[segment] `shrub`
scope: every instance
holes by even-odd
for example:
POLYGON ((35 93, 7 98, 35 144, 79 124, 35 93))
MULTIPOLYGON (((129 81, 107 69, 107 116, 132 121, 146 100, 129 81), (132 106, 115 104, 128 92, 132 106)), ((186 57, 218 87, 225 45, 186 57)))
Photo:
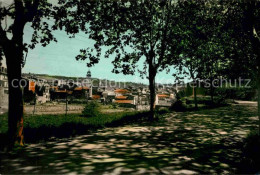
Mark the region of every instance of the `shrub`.
POLYGON ((170 112, 169 108, 158 108, 155 110, 156 114, 161 114, 170 113, 170 112))
POLYGON ((186 103, 187 105, 192 104, 192 101, 188 99, 186 99, 186 103))
POLYGON ((178 100, 169 108, 174 111, 181 112, 186 111, 186 108, 181 100, 178 100))
POLYGON ((118 105, 119 107, 128 108, 135 108, 135 105, 126 103, 119 103, 118 105))
POLYGON ((255 173, 259 172, 260 168, 259 166, 260 164, 260 135, 256 132, 251 132, 244 141, 244 145, 242 151, 244 159, 244 166, 246 166, 245 170, 246 169, 251 171, 249 172, 242 172, 245 173, 255 173))
POLYGON ((115 109, 117 108, 117 104, 116 103, 112 103, 112 108, 115 109))
POLYGON ((215 91, 215 95, 221 98, 225 99, 229 99, 246 100, 256 100, 256 96, 257 97, 255 89, 251 88, 226 88, 222 87, 224 88, 216 88, 215 91))
POLYGON ((82 112, 82 115, 85 117, 98 117, 96 116, 100 115, 100 105, 95 101, 90 101, 92 102, 87 103, 85 107, 82 112))
POLYGON ((179 91, 176 95, 176 99, 178 100, 186 96, 185 93, 185 92, 186 91, 183 90, 179 91))

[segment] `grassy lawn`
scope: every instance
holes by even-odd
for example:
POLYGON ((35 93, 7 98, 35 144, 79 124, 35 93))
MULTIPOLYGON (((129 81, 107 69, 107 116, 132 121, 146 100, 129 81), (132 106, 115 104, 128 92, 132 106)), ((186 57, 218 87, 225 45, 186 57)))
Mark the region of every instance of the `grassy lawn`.
MULTIPOLYGON (((78 114, 68 114, 67 116, 63 115, 25 115, 24 120, 24 129, 25 141, 26 143, 31 142, 36 142, 40 140, 44 140, 53 137, 58 137, 58 138, 74 136, 74 135, 83 134, 91 130, 108 126, 117 126, 121 124, 125 124, 137 120, 143 119, 148 116, 148 112, 118 112, 114 113, 108 113, 106 114, 102 113, 96 117, 83 117, 78 114)), ((3 114, 5 115, 0 115, 0 135, 4 138, 8 130, 8 121, 7 114, 3 114)))

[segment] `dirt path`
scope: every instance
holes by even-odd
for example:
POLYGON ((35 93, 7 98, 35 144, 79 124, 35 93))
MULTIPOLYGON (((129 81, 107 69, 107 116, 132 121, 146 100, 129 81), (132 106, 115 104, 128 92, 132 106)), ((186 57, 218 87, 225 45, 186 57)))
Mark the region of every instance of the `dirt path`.
POLYGON ((50 141, 43 144, 31 144, 24 150, 12 155, 0 155, 2 159, 0 173, 11 173, 30 174, 41 173, 48 174, 53 173, 88 174, 196 174, 200 173, 209 174, 235 173, 240 162, 240 152, 239 147, 242 140, 250 129, 257 127, 256 107, 253 110, 241 105, 236 105, 228 107, 194 112, 176 113, 168 114, 158 122, 136 124, 114 128, 107 128, 99 130, 93 134, 80 136, 73 138, 60 140, 50 141))
POLYGON ((234 101, 241 105, 250 106, 257 106, 257 102, 255 101, 241 101, 238 100, 234 101))

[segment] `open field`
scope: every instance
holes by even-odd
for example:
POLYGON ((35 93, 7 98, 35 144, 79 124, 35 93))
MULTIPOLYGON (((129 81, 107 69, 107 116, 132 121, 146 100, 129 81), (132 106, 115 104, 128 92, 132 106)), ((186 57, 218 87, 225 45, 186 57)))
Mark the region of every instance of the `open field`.
POLYGON ((207 174, 218 174, 249 173, 247 167, 241 164, 241 150, 242 142, 250 130, 257 130, 257 123, 256 106, 245 104, 240 104, 220 108, 178 113, 174 112, 162 115, 159 120, 152 123, 145 121, 113 128, 107 128, 99 129, 98 131, 68 139, 59 139, 37 144, 30 144, 23 150, 19 150, 13 154, 2 154, 1 169, 0 173, 43 173, 47 174, 51 173, 96 174, 118 174, 122 173, 129 174, 196 174, 200 173, 207 174))

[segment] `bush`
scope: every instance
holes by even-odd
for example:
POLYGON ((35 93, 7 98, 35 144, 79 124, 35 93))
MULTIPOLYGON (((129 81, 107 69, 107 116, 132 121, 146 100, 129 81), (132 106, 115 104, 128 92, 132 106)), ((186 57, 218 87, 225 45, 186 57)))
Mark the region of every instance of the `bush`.
POLYGON ((178 100, 186 96, 185 93, 185 92, 186 91, 183 90, 179 91, 176 95, 176 99, 178 100))
POLYGON ((225 99, 229 99, 246 100, 255 100, 257 95, 255 89, 251 88, 216 88, 215 91, 215 95, 221 98, 225 99))
POLYGON ((88 103, 87 103, 85 107, 82 112, 82 115, 85 117, 96 117, 100 115, 100 106, 96 101, 92 101, 88 103))
POLYGON ((112 103, 112 107, 113 109, 117 109, 117 104, 116 103, 112 103))
POLYGON ((192 101, 188 99, 186 99, 186 103, 187 105, 192 104, 192 101))
POLYGON ((135 105, 133 104, 123 103, 119 103, 118 105, 119 107, 128 108, 135 108, 135 105))
POLYGON ((161 114, 170 113, 170 110, 167 108, 159 108, 161 109, 156 109, 155 113, 156 111, 156 114, 161 114))
POLYGON ((181 100, 178 100, 169 108, 174 111, 181 112, 186 111, 186 108, 181 100))
POLYGON ((244 160, 243 161, 243 165, 247 167, 243 167, 245 168, 243 169, 251 172, 241 172, 244 173, 255 173, 259 172, 260 168, 259 166, 260 164, 260 135, 256 132, 251 132, 244 141, 244 145, 242 151, 244 160))

